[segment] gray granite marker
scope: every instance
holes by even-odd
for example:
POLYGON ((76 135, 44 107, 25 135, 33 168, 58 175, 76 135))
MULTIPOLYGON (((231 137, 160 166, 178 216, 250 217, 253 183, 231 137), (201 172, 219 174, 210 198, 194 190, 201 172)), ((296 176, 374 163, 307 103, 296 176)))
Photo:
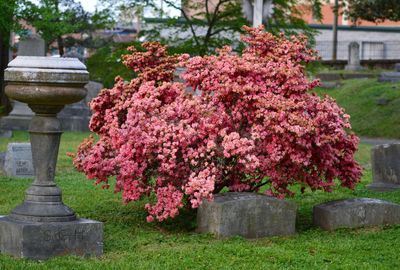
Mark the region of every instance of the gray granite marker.
POLYGON ((0 138, 10 138, 14 135, 13 134, 11 130, 6 130, 0 129, 0 138))
POLYGON ((205 200, 199 207, 197 216, 198 232, 207 233, 211 233, 219 237, 242 236, 246 238, 258 238, 272 236, 287 235, 291 235, 295 233, 296 207, 294 203, 260 194, 241 192, 230 192, 215 195, 214 200, 210 202, 205 200))
POLYGON ((18 46, 18 51, 17 55, 20 56, 44 56, 46 55, 46 51, 45 40, 44 40, 38 36, 33 36, 31 37, 25 38, 20 40, 18 46))
POLYGON ((356 71, 362 70, 364 69, 360 64, 360 45, 356 42, 351 42, 348 46, 348 63, 345 67, 345 70, 356 71))
POLYGON ((400 205, 382 200, 365 198, 357 198, 353 199, 333 201, 314 206, 313 213, 313 219, 314 225, 322 228, 322 229, 331 231, 340 228, 353 228, 400 224, 400 205))
POLYGON ((24 178, 33 178, 34 174, 32 159, 31 144, 29 143, 9 143, 7 149, 5 157, 4 170, 7 176, 11 177, 24 178))
POLYGON ((371 150, 371 154, 372 172, 373 180, 372 184, 368 186, 369 189, 377 191, 390 191, 400 189, 400 144, 385 144, 376 146, 371 150))
POLYGON ((6 173, 4 168, 5 162, 5 160, 6 152, 0 152, 0 175, 5 175, 6 173))
POLYGON ((390 82, 394 83, 395 82, 399 82, 400 80, 400 63, 396 63, 395 66, 395 71, 391 72, 383 72, 379 75, 378 80, 380 82, 390 82))

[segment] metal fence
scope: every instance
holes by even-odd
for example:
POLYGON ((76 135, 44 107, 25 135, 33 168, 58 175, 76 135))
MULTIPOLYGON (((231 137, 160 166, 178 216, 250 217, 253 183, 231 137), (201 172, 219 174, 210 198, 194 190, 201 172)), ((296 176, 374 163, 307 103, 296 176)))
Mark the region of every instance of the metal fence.
MULTIPOLYGON (((358 41, 360 48, 360 60, 375 60, 400 59, 400 40, 384 40, 382 41, 358 41)), ((332 41, 318 41, 317 39, 316 43, 315 48, 323 60, 332 60, 332 41)), ((337 60, 348 60, 348 46, 351 41, 339 41, 337 47, 337 60)))

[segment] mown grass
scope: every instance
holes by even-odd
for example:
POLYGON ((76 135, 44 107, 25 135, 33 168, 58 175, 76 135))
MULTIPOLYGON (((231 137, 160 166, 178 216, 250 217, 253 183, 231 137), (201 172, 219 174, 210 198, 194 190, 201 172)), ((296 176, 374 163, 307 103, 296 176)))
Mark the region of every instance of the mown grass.
POLYGON ((346 111, 351 117, 351 121, 354 131, 361 136, 371 137, 400 138, 400 83, 381 83, 374 79, 359 79, 357 80, 345 80, 342 87, 335 89, 317 89, 316 92, 321 95, 326 94, 336 99, 337 103, 346 109, 346 111), (389 103, 385 105, 379 105, 377 101, 380 99, 386 99, 389 103))
MULTIPOLYGON (((195 212, 184 212, 177 219, 161 224, 145 222, 146 213, 143 208, 144 202, 132 203, 128 205, 123 205, 119 194, 96 187, 81 174, 74 171, 66 152, 75 150, 76 146, 87 134, 77 133, 65 133, 61 143, 56 181, 63 190, 64 202, 75 210, 79 216, 103 221, 105 226, 104 239, 104 255, 100 258, 83 258, 71 256, 54 258, 44 262, 16 259, 6 255, 0 255, 0 269, 399 269, 400 239, 400 226, 356 229, 326 232, 314 227, 311 219, 313 205, 335 199, 357 197, 367 197, 378 198, 400 203, 400 192, 376 193, 368 191, 365 186, 372 180, 369 162, 369 145, 361 145, 356 157, 365 169, 362 181, 354 191, 338 187, 333 193, 314 192, 308 191, 289 199, 295 202, 298 206, 297 232, 295 236, 266 238, 257 240, 248 240, 238 237, 222 240, 215 239, 212 235, 195 234, 195 212)), ((0 213, 5 214, 22 201, 25 189, 30 185, 30 180, 14 179, 0 176, 0 213)), ((0 139, 0 151, 5 150, 8 141, 28 141, 28 134, 18 131, 11 140, 0 139)))

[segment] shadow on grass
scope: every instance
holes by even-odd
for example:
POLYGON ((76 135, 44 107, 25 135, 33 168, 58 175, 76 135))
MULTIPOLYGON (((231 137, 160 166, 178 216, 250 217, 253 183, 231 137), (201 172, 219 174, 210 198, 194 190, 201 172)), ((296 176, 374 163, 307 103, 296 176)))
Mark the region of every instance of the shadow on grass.
POLYGON ((161 223, 157 223, 157 228, 162 229, 160 230, 172 233, 190 232, 194 232, 196 228, 196 223, 197 209, 192 209, 184 208, 180 210, 180 214, 175 218, 173 219, 169 219, 161 223))

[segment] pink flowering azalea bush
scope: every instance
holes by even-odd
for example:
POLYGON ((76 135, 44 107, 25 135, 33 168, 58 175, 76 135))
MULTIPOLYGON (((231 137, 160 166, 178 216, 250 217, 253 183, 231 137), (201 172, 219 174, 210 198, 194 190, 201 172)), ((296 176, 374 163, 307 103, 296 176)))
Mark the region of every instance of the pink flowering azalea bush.
POLYGON ((99 140, 87 139, 80 146, 74 160, 77 169, 108 188, 108 178, 116 176, 116 192, 121 191, 125 202, 136 201, 146 196, 155 198, 154 203, 146 204, 149 222, 155 219, 160 221, 177 216, 180 208, 185 206, 197 208, 203 199, 212 200, 214 195, 222 190, 257 192, 264 186, 267 194, 281 197, 292 194, 288 187, 296 184, 316 190, 330 191, 334 185, 334 180, 338 179, 344 187, 353 188, 360 178, 362 170, 353 157, 360 139, 348 132, 351 128, 348 115, 329 97, 323 99, 310 92, 319 82, 307 80, 303 64, 316 59, 316 53, 306 47, 306 39, 301 36, 288 39, 283 36, 277 37, 265 32, 261 28, 245 28, 248 35, 242 38, 248 45, 241 55, 233 54, 230 47, 225 47, 217 51, 217 55, 190 57, 186 55, 167 56, 165 47, 157 43, 143 43, 145 52, 138 52, 131 48, 132 54, 123 56, 123 63, 137 73, 137 77, 128 83, 118 77, 113 88, 104 90, 89 104, 93 113, 89 128, 99 135, 99 140), (183 67, 187 69, 181 76, 182 82, 173 82, 176 67, 183 67), (186 91, 187 87, 201 91, 201 95, 196 96, 186 91))

